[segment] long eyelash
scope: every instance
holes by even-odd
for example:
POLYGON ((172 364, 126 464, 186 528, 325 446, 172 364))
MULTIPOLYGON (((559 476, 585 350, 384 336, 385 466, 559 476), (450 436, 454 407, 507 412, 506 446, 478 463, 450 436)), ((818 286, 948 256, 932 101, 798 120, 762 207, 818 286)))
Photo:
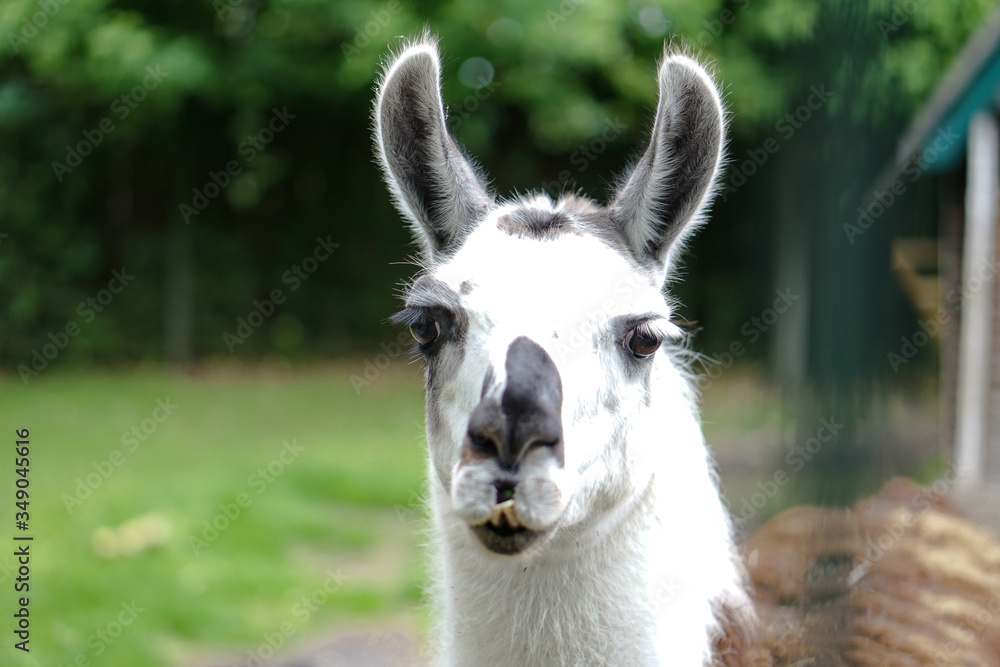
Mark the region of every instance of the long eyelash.
POLYGON ((664 318, 658 318, 637 322, 634 326, 641 329, 645 333, 654 337, 660 340, 681 340, 684 336, 683 330, 674 323, 664 318))
POLYGON ((678 327, 684 334, 697 332, 701 330, 701 323, 696 320, 676 319, 671 319, 671 323, 678 327))
POLYGON ((426 311, 420 308, 412 307, 408 307, 393 315, 389 318, 389 322, 394 325, 398 325, 408 327, 414 325, 426 316, 426 311))
MULTIPOLYGON (((407 307, 388 318, 388 323, 395 326, 400 326, 408 328, 420 321, 427 313, 421 309, 414 307, 407 307)), ((414 361, 422 358, 421 349, 420 345, 414 339, 410 339, 407 346, 408 351, 414 361)))

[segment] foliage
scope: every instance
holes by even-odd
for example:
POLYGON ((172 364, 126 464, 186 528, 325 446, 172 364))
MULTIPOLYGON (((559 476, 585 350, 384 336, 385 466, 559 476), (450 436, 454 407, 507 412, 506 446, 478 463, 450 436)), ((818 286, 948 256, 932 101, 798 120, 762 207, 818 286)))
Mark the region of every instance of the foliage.
MULTIPOLYGON (((839 93, 822 112, 824 118, 844 117, 885 138, 866 159, 874 164, 990 7, 986 0, 964 3, 873 0, 870 4, 784 0, 717 1, 504 0, 498 3, 282 0, 8 0, 0 6, 0 229, 0 346, 4 368, 13 372, 71 321, 83 329, 53 364, 213 356, 315 356, 371 347, 390 336, 380 326, 393 307, 391 290, 413 267, 395 264, 412 251, 371 161, 368 119, 373 78, 386 51, 427 26, 441 37, 445 57, 445 90, 457 136, 489 167, 499 191, 507 193, 546 184, 552 192, 580 187, 598 198, 642 141, 656 93, 651 75, 665 38, 715 61, 727 92, 735 157, 756 146, 817 82, 814 63, 832 58, 829 85, 839 93), (275 289, 283 289, 289 300, 244 342, 228 346, 224 338, 275 289), (313 251, 316 237, 328 236, 341 247, 293 292, 283 276, 313 251), (98 295, 121 266, 137 278, 92 321, 83 321, 80 304, 98 295), (294 117, 259 150, 245 150, 247 137, 262 133, 277 110, 294 117), (626 128, 606 142, 597 140, 610 124, 626 128), (822 38, 834 24, 843 27, 835 44, 822 38)), ((717 209, 715 230, 697 244, 691 270, 705 274, 701 286, 683 292, 692 316, 729 332, 751 312, 744 304, 770 289, 771 277, 750 259, 769 254, 774 211, 759 205, 783 186, 768 176, 717 209)), ((768 169, 772 176, 820 145, 813 135, 806 150, 782 152, 768 169)))

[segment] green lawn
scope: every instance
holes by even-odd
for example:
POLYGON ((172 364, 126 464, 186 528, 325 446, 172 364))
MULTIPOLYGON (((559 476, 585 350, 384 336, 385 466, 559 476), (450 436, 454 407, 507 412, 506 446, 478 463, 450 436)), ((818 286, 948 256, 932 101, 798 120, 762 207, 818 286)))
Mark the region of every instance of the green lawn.
POLYGON ((422 488, 424 468, 422 393, 419 369, 399 360, 358 395, 348 379, 360 366, 329 366, 313 370, 218 370, 185 377, 156 369, 121 373, 43 374, 27 387, 9 376, 0 388, 5 444, 0 474, 0 540, 13 545, 14 430, 31 430, 31 624, 30 655, 12 648, 15 563, 12 546, 0 551, 0 608, 5 619, 0 665, 188 665, 213 655, 246 655, 247 649, 281 641, 287 645, 360 622, 398 614, 418 606, 422 565, 417 547, 415 501, 422 488), (138 518, 138 528, 123 531, 122 524, 138 518))

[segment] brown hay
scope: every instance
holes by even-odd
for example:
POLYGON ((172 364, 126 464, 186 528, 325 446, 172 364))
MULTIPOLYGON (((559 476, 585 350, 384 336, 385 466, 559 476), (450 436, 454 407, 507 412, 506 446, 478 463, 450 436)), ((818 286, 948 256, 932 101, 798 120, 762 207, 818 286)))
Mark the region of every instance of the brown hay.
POLYGON ((749 539, 741 550, 756 592, 762 627, 760 639, 743 651, 743 664, 783 666, 910 667, 964 665, 1000 665, 1000 541, 988 531, 965 520, 952 504, 907 480, 894 479, 876 497, 857 503, 851 511, 807 507, 790 510, 774 518, 749 539))

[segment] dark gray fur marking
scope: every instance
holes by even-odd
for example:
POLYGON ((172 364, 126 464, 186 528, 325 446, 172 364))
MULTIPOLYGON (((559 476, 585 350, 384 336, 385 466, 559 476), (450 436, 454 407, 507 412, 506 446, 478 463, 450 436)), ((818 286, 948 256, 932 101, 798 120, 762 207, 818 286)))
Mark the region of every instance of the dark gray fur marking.
POLYGON ((452 342, 442 347, 439 353, 427 359, 426 376, 427 411, 428 428, 429 432, 436 433, 441 427, 442 422, 441 415, 441 382, 457 376, 465 356, 464 340, 460 339, 452 342))
POLYGON ((603 208, 591 200, 575 195, 567 195, 560 200, 561 206, 559 211, 546 211, 526 204, 499 218, 497 222, 497 227, 511 236, 536 240, 552 240, 564 234, 591 235, 629 261, 637 270, 642 268, 635 258, 622 231, 614 222, 610 211, 603 208))
POLYGON ((485 398, 487 394, 496 381, 495 369, 491 363, 488 367, 484 377, 481 393, 481 399, 485 398))
POLYGON ((444 308, 450 311, 457 317, 465 319, 464 311, 460 295, 444 282, 428 274, 424 274, 415 279, 406 291, 405 300, 407 307, 426 308, 444 308))
POLYGON ((543 348, 526 336, 515 338, 508 348, 505 363, 506 379, 503 392, 498 401, 496 396, 486 395, 494 372, 491 367, 484 381, 483 397, 470 416, 467 438, 465 444, 466 452, 477 457, 494 457, 507 470, 515 470, 522 456, 528 449, 538 446, 548 448, 560 466, 564 463, 563 433, 561 417, 562 397, 561 378, 555 363, 543 348))
POLYGON ((557 460, 561 466, 564 457, 562 435, 561 409, 563 400, 561 378, 555 363, 543 348, 529 338, 522 336, 515 339, 508 348, 505 366, 507 376, 501 402, 502 411, 508 426, 507 452, 500 452, 502 462, 506 453, 509 461, 514 462, 532 442, 539 442, 551 447, 557 460))
POLYGON ((404 298, 407 308, 424 308, 442 323, 442 332, 447 338, 435 353, 427 355, 426 381, 428 430, 433 433, 437 432, 441 424, 440 409, 440 378, 452 378, 458 373, 465 356, 465 342, 469 324, 468 317, 461 303, 461 297, 445 283, 430 275, 425 274, 418 277, 409 287, 404 298))
POLYGON ((501 217, 497 224, 498 228, 513 236, 543 240, 550 239, 558 236, 560 232, 574 228, 569 217, 565 213, 549 211, 531 207, 523 207, 501 217))

